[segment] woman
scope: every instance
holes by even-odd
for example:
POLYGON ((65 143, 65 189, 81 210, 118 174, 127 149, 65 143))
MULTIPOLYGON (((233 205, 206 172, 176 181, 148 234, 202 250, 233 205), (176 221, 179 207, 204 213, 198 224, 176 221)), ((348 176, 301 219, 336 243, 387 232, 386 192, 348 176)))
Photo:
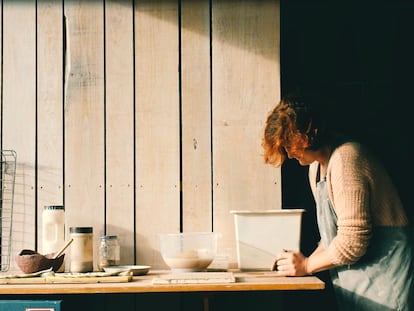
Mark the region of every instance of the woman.
POLYGON ((318 226, 321 238, 319 245, 309 257, 305 257, 301 252, 287 251, 275 258, 274 268, 280 276, 303 276, 329 269, 340 310, 413 310, 413 255, 408 220, 397 191, 384 168, 361 144, 344 138, 328 130, 322 116, 312 98, 289 97, 282 100, 268 116, 265 129, 263 142, 265 162, 280 167, 286 158, 294 158, 303 166, 309 166, 309 178, 316 205, 318 226))

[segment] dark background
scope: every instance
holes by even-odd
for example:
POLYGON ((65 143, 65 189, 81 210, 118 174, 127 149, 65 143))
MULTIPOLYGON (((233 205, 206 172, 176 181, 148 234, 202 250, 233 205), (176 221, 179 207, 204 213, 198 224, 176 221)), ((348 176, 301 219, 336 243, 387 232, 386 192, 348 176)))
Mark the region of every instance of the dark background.
MULTIPOLYGON (((411 190, 413 185, 412 178, 413 140, 412 117, 414 81, 414 1, 391 0, 383 1, 354 0, 342 1, 281 0, 281 73, 282 95, 292 92, 316 93, 326 95, 330 100, 327 109, 333 123, 341 130, 369 146, 384 163, 398 189, 410 219, 414 221, 414 208, 411 190)), ((308 255, 316 246, 319 236, 317 232, 314 203, 307 180, 307 167, 302 167, 294 160, 289 160, 282 166, 282 189, 283 207, 305 208, 302 232, 302 251, 308 255)), ((288 299, 286 303, 290 310, 305 308, 311 303, 320 310, 335 310, 335 302, 329 283, 329 276, 323 272, 320 277, 328 282, 328 289, 322 293, 317 293, 298 299, 288 299)))

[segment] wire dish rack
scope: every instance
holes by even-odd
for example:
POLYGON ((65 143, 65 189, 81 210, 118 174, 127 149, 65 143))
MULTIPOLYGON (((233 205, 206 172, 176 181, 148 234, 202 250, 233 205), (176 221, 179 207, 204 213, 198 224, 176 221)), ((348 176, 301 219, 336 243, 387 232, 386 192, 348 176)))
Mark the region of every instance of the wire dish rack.
POLYGON ((10 267, 12 224, 15 179, 16 173, 16 163, 17 155, 15 151, 11 150, 1 150, 1 156, 0 169, 1 173, 0 180, 0 185, 1 189, 0 196, 0 272, 8 271, 10 267))

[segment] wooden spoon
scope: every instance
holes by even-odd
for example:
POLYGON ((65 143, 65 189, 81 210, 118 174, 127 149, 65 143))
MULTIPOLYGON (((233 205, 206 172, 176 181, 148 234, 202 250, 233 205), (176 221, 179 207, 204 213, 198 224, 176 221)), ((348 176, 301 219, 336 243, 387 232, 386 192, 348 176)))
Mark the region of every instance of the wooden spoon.
POLYGON ((60 256, 73 241, 73 238, 72 238, 66 242, 62 247, 53 257, 53 259, 55 259, 60 256))

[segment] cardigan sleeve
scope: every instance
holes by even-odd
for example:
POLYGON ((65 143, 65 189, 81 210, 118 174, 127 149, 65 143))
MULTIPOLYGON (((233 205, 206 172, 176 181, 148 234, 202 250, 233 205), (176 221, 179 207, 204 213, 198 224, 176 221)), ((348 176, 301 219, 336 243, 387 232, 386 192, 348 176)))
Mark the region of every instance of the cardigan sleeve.
POLYGON ((370 191, 369 164, 361 153, 360 146, 355 143, 347 143, 337 148, 332 155, 328 167, 327 181, 332 203, 337 216, 337 235, 332 241, 327 250, 327 252, 334 264, 341 265, 352 264, 359 260, 366 252, 370 240, 372 229, 372 223, 370 209, 370 191))

